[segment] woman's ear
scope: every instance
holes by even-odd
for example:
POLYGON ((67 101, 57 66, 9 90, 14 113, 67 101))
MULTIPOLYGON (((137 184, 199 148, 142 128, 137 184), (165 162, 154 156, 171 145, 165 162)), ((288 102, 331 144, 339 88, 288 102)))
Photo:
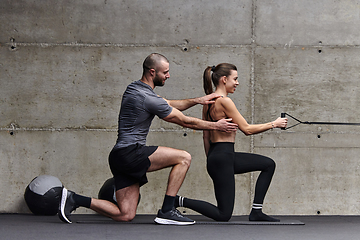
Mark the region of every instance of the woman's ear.
POLYGON ((221 79, 220 79, 223 84, 226 84, 227 80, 227 77, 226 76, 222 76, 221 79))

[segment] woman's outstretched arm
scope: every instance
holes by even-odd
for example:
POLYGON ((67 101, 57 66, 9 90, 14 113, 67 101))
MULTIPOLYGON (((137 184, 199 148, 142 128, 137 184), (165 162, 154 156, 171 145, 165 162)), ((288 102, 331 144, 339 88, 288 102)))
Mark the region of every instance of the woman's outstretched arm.
POLYGON ((239 129, 246 135, 251 135, 260 133, 269 130, 269 129, 286 127, 287 123, 287 119, 285 118, 278 118, 274 121, 262 124, 248 124, 248 123, 245 119, 240 113, 233 102, 230 98, 226 97, 227 98, 218 99, 220 100, 225 112, 226 116, 233 119, 231 120, 235 123, 238 124, 239 129))

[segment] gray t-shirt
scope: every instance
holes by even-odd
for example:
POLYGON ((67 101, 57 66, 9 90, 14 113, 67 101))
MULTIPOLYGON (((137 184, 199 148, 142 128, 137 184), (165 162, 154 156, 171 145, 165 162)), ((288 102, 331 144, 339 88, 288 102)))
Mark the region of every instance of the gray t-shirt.
POLYGON ((128 85, 126 90, 123 95, 119 117, 118 128, 118 139, 115 148, 119 148, 126 147, 130 145, 138 143, 142 145, 146 145, 146 139, 152 120, 156 114, 160 119, 166 117, 172 112, 172 107, 162 98, 157 95, 150 86, 138 80, 128 85))

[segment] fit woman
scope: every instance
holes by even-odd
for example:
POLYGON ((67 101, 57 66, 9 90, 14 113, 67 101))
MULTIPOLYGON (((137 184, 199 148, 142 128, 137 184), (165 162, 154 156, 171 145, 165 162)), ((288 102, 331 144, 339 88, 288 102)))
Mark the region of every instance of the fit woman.
MULTIPOLYGON (((235 190, 235 183, 234 174, 240 174, 255 171, 261 171, 256 183, 253 205, 249 218, 250 221, 280 221, 267 215, 262 212, 262 205, 273 175, 275 170, 275 162, 271 159, 267 157, 255 154, 247 153, 234 152, 234 145, 236 132, 223 132, 206 130, 203 132, 204 146, 207 157, 207 170, 213 181, 216 199, 218 206, 202 201, 177 196, 176 207, 179 206, 189 208, 217 221, 228 221, 231 217, 234 208, 235 190)), ((231 99, 227 97, 229 93, 233 93, 239 84, 237 70, 236 66, 226 63, 222 63, 214 67, 207 67, 204 72, 204 89, 206 94, 213 93, 212 81, 216 89, 214 92, 224 97, 216 99, 215 103, 203 107, 203 119, 213 121, 223 118, 231 118, 234 123, 238 124, 239 129, 246 135, 250 135, 260 133, 275 128, 287 127, 287 118, 279 118, 272 122, 261 124, 248 124, 247 122, 239 112, 231 99)))

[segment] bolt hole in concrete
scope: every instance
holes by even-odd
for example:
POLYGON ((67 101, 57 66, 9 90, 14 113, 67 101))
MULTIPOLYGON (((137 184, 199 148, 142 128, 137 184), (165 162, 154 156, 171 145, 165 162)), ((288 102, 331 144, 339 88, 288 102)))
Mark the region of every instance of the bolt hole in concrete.
POLYGON ((184 133, 183 136, 186 137, 187 135, 187 133, 184 133))
POLYGON ((317 210, 317 214, 320 214, 322 212, 318 211, 317 210))
MULTIPOLYGON (((15 39, 14 38, 10 38, 10 42, 13 43, 15 42, 15 39)), ((16 48, 13 44, 10 48, 11 50, 15 50, 16 48)))
POLYGON ((318 50, 319 54, 323 53, 322 52, 322 50, 318 50))
POLYGON ((188 50, 185 46, 183 49, 183 51, 187 51, 188 50))
POLYGON ((321 135, 317 135, 318 138, 321 138, 321 135))
POLYGON ((11 137, 13 134, 14 136, 14 132, 10 132, 11 137))

